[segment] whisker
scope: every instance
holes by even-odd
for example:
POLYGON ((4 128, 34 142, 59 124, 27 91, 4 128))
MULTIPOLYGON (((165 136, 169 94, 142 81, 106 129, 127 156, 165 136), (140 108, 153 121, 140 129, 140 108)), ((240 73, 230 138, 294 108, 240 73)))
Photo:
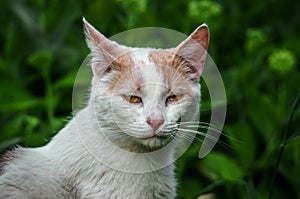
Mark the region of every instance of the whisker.
POLYGON ((178 129, 180 133, 183 133, 181 134, 186 133, 184 134, 192 136, 194 135, 188 133, 192 133, 196 135, 194 136, 199 135, 200 135, 204 137, 208 137, 210 139, 214 141, 217 141, 217 138, 211 135, 198 131, 191 130, 187 129, 178 129))
POLYGON ((188 124, 201 125, 206 126, 204 125, 209 126, 210 126, 215 128, 221 131, 221 129, 219 129, 216 125, 209 123, 201 121, 188 121, 184 122, 180 122, 180 124, 188 124))
POLYGON ((197 131, 186 129, 179 129, 180 132, 178 133, 184 134, 189 136, 193 136, 192 135, 188 133, 193 133, 197 135, 202 135, 200 136, 206 137, 211 140, 214 141, 215 141, 219 144, 224 147, 229 147, 231 146, 220 139, 218 138, 220 137, 214 137, 214 136, 203 132, 197 131))
POLYGON ((199 142, 204 143, 205 141, 197 137, 190 138, 192 137, 188 136, 186 136, 181 134, 179 135, 178 135, 172 138, 177 142, 181 142, 182 140, 180 138, 184 139, 185 140, 186 140, 192 144, 192 145, 197 147, 197 143, 196 145, 195 140, 197 141, 201 141, 199 142))
MULTIPOLYGON (((228 135, 224 130, 220 130, 220 129, 215 127, 215 126, 208 123, 205 123, 199 122, 199 124, 202 123, 203 124, 207 124, 205 125, 198 125, 198 124, 194 125, 183 125, 189 128, 197 128, 197 127, 201 129, 207 129, 215 131, 213 132, 217 132, 219 133, 223 136, 231 140, 241 143, 241 141, 233 137, 228 135)), ((185 122, 188 123, 190 122, 185 122)))

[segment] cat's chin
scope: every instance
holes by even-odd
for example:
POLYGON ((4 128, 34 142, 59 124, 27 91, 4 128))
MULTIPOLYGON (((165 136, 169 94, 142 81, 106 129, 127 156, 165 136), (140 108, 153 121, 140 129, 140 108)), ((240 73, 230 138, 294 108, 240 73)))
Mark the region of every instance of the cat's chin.
POLYGON ((138 138, 137 141, 142 146, 151 150, 157 150, 163 147, 169 143, 172 139, 172 137, 170 136, 159 136, 155 135, 150 137, 144 138, 138 138))
MULTIPOLYGON (((177 130, 173 130, 172 133, 168 132, 169 133, 165 133, 162 131, 156 133, 156 134, 140 136, 139 137, 135 137, 135 140, 138 144, 147 149, 150 151, 154 151, 162 148, 171 142, 175 136, 177 132, 177 130)), ((176 123, 176 124, 180 124, 181 119, 180 117, 176 123)))

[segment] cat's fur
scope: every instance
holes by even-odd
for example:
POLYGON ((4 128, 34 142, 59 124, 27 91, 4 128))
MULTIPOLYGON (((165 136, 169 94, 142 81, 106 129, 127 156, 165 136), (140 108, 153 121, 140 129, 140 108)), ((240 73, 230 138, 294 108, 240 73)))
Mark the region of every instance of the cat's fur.
POLYGON ((0 198, 14 198, 18 199, 33 198, 46 199, 63 198, 106 199, 110 198, 127 199, 164 199, 176 197, 176 184, 173 164, 159 165, 160 161, 172 161, 178 142, 171 139, 182 132, 178 128, 179 124, 195 121, 200 100, 200 90, 199 79, 203 69, 208 43, 208 29, 206 25, 200 26, 184 41, 177 47, 172 49, 132 48, 120 45, 107 39, 88 23, 84 20, 87 43, 91 51, 91 64, 93 75, 90 98, 87 107, 77 113, 59 133, 45 146, 38 148, 18 148, 8 153, 2 158, 0 174, 0 198), (146 158, 147 153, 155 153, 154 159, 146 158), (130 96, 139 96, 134 100, 130 101, 130 96), (178 96, 171 99, 172 94, 178 96))

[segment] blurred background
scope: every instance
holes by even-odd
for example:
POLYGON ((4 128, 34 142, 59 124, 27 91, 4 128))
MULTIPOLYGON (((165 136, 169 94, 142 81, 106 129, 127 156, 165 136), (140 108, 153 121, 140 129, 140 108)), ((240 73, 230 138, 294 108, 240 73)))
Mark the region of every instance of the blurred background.
MULTIPOLYGON (((80 0, 76 1, 46 0, 0 0, 0 154, 16 145, 35 147, 47 143, 72 115, 72 90, 77 71, 88 52, 84 39, 82 20, 83 15, 92 24, 108 37, 126 30, 139 27, 153 26, 168 28, 189 34, 200 24, 206 22, 210 28, 211 38, 209 53, 217 65, 222 75, 226 89, 228 109, 224 134, 214 150, 202 160, 197 157, 201 142, 197 141, 177 162, 178 198, 195 198, 206 193, 214 193, 216 198, 239 198, 243 199, 270 198, 276 199, 291 198, 300 198, 300 111, 295 101, 299 92, 300 76, 299 58, 300 54, 300 5, 298 0, 267 0, 263 1, 237 0, 177 0, 171 1, 149 0, 80 0)), ((204 113, 202 118, 209 118, 209 114, 204 113)))

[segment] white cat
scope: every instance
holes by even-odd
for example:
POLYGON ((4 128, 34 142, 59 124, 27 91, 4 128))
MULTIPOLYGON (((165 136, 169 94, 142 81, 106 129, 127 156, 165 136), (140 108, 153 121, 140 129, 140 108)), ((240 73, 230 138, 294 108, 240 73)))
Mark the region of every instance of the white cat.
POLYGON ((173 163, 177 145, 195 131, 191 128, 197 118, 200 102, 200 90, 199 79, 203 70, 209 38, 207 25, 201 25, 185 40, 174 49, 133 48, 121 45, 106 38, 85 20, 84 21, 87 44, 91 51, 91 64, 93 75, 90 96, 87 107, 78 112, 58 134, 45 146, 38 148, 18 148, 5 154, 2 159, 0 175, 0 198, 12 198, 21 199, 25 198, 44 199, 64 198, 101 199, 115 198, 122 199, 167 199, 176 197, 176 183, 173 163))

